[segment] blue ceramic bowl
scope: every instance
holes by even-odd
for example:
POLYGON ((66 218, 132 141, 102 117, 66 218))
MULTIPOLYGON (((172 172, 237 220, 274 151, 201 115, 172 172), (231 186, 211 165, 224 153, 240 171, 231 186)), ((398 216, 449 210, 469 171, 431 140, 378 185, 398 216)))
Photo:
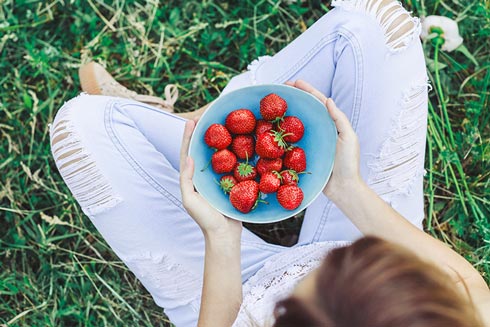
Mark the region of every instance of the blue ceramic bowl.
POLYGON ((323 190, 331 174, 333 167, 337 136, 337 130, 324 105, 312 95, 296 88, 285 85, 272 84, 245 87, 228 93, 215 100, 202 116, 197 124, 190 143, 189 153, 195 162, 195 169, 193 180, 196 189, 210 204, 224 215, 244 222, 257 223, 270 223, 286 219, 295 215, 307 207, 323 190), (275 193, 261 196, 270 204, 259 203, 255 209, 246 214, 240 212, 231 205, 228 195, 225 195, 216 183, 222 175, 216 174, 210 166, 206 170, 201 171, 208 163, 214 151, 204 143, 204 135, 208 127, 214 123, 224 124, 227 116, 231 111, 242 108, 246 108, 252 111, 258 120, 260 117, 260 99, 271 93, 276 93, 287 101, 288 107, 286 114, 300 117, 305 127, 304 137, 296 144, 305 150, 307 162, 306 170, 312 174, 301 174, 299 185, 303 189, 304 197, 302 204, 295 210, 286 210, 277 201, 275 193))

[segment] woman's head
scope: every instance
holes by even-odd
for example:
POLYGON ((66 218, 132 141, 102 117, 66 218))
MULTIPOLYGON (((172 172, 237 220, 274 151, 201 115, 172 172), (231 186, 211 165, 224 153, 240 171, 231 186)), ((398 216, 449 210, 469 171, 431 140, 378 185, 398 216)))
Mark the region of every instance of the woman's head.
POLYGON ((457 291, 448 276, 438 268, 422 260, 403 247, 372 237, 365 237, 346 247, 336 249, 329 253, 318 270, 312 276, 293 296, 279 303, 276 307, 276 326, 368 326, 385 327, 392 326, 406 327, 443 326, 479 326, 478 319, 471 303, 457 291), (304 295, 310 293, 309 297, 304 295))

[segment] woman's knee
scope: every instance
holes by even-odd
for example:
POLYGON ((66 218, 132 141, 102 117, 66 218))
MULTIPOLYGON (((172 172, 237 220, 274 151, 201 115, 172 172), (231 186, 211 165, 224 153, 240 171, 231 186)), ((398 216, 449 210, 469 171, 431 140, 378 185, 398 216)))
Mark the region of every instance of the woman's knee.
MULTIPOLYGON (((397 51, 408 47, 412 40, 419 35, 420 29, 420 23, 418 18, 412 16, 402 5, 399 1, 393 0, 334 0, 332 3, 333 6, 345 9, 346 11, 355 12, 367 15, 377 23, 381 28, 386 46, 392 51, 397 51)), ((354 20, 352 23, 356 23, 354 20)), ((364 22, 359 23, 364 24, 364 22)))
POLYGON ((86 214, 98 212, 102 209, 114 206, 120 201, 113 191, 111 186, 101 172, 94 157, 92 143, 86 135, 99 134, 96 130, 104 127, 102 122, 104 101, 99 101, 103 97, 98 97, 82 95, 67 102, 58 112, 50 128, 50 138, 52 154, 57 167, 66 184, 86 214))
POLYGON ((103 103, 99 102, 100 104, 97 109, 97 103, 92 100, 96 97, 83 94, 65 103, 58 111, 54 120, 50 126, 50 137, 52 153, 59 168, 63 168, 71 166, 80 162, 84 157, 85 148, 82 145, 82 134, 92 133, 91 128, 96 128, 97 125, 95 121, 97 117, 103 112, 103 103), (83 122, 92 120, 94 124, 89 126, 83 122))

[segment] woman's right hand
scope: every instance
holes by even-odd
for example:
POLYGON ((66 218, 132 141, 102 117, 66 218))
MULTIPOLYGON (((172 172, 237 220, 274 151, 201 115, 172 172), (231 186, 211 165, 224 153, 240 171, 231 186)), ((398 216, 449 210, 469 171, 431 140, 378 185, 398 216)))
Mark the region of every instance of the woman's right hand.
POLYGON ((288 82, 285 84, 296 87, 313 95, 321 101, 326 107, 338 130, 338 136, 333 171, 328 183, 323 191, 325 195, 331 199, 334 203, 339 197, 348 196, 353 188, 356 188, 363 183, 360 174, 360 154, 358 138, 345 114, 341 111, 337 107, 332 99, 328 98, 319 91, 305 81, 299 80, 293 82, 288 82))
POLYGON ((224 216, 208 203, 194 188, 193 182, 194 166, 194 161, 188 154, 191 137, 198 119, 197 117, 192 120, 188 120, 185 125, 181 147, 180 160, 180 185, 182 197, 182 201, 185 209, 201 228, 206 239, 210 238, 217 239, 217 238, 229 241, 239 247, 240 243, 242 226, 241 222, 224 216))

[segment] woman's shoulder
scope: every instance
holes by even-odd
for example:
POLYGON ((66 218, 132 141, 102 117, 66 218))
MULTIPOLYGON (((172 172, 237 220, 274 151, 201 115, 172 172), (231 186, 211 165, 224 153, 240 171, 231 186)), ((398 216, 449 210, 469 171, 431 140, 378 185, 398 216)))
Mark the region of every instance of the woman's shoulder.
POLYGON ((253 321, 259 325, 263 325, 272 315, 275 303, 285 298, 291 294, 294 288, 301 279, 318 266, 329 251, 335 248, 346 246, 351 244, 351 242, 341 241, 329 241, 327 242, 318 242, 294 246, 290 248, 286 248, 282 251, 268 259, 261 269, 258 270, 243 286, 243 301, 238 318, 234 326, 250 326, 250 322, 253 321))
POLYGON ((286 248, 282 251, 269 258, 262 268, 262 274, 258 271, 256 275, 266 274, 270 271, 271 273, 287 270, 287 269, 295 266, 308 264, 310 262, 321 261, 332 249, 350 245, 353 242, 347 241, 325 241, 323 242, 316 242, 305 244, 299 244, 290 248, 286 248))

